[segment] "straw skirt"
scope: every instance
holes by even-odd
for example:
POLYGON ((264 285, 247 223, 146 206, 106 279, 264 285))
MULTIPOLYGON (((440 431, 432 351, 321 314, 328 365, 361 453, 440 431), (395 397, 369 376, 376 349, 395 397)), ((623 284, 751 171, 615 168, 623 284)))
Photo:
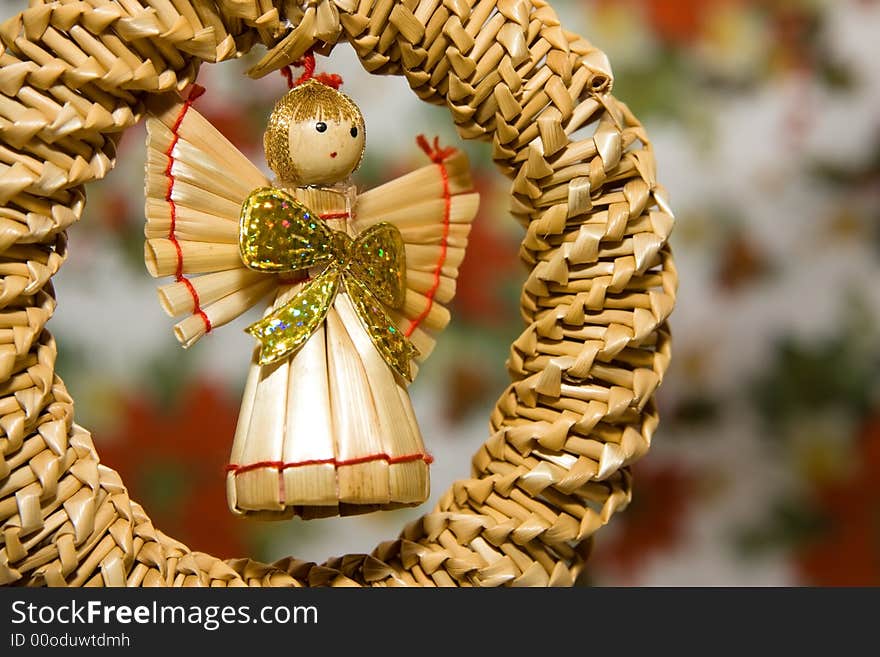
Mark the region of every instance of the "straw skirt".
MULTIPOLYGON (((300 515, 308 517, 355 513, 419 504, 427 499, 429 488, 429 461, 404 382, 389 368, 373 344, 342 287, 321 326, 294 355, 279 362, 260 366, 255 352, 247 380, 227 475, 228 502, 232 512, 253 515, 300 515)), ((272 308, 278 308, 294 296, 302 284, 282 287, 272 308)))

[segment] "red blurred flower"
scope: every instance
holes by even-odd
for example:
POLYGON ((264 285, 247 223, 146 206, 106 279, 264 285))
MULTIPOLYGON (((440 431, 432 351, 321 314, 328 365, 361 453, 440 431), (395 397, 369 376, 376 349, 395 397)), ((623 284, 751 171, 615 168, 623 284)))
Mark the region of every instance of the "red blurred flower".
POLYGON ((220 108, 216 103, 203 103, 199 103, 195 107, 212 125, 243 153, 257 153, 262 154, 262 138, 264 127, 260 128, 252 119, 250 112, 244 105, 229 104, 220 108))
POLYGON ((816 32, 820 17, 815 8, 804 6, 792 6, 788 3, 776 2, 770 16, 770 24, 773 30, 774 56, 777 65, 783 70, 792 70, 811 74, 815 58, 816 44, 816 32))
POLYGON ((493 210, 492 198, 495 193, 492 179, 474 172, 475 187, 481 196, 480 210, 472 225, 465 257, 460 267, 454 302, 454 312, 456 316, 482 325, 503 326, 517 321, 516 300, 524 275, 518 255, 519 242, 509 232, 501 228, 489 215, 493 210))
MULTIPOLYGON (((707 16, 719 6, 734 4, 742 4, 743 0, 632 0, 633 4, 642 6, 651 26, 658 37, 663 40, 678 45, 686 45, 692 43, 698 38, 703 27, 707 16)), ((620 6, 619 0, 599 0, 598 6, 620 6)))
POLYGON ((601 535, 597 537, 596 549, 589 562, 596 573, 608 568, 624 579, 634 579, 635 572, 651 557, 674 549, 682 542, 685 518, 689 509, 695 486, 692 475, 676 465, 659 466, 640 462, 633 467, 633 498, 626 510, 614 518, 614 534, 608 539, 601 535))
POLYGON ((808 584, 830 586, 880 586, 880 414, 875 414, 865 423, 859 433, 855 471, 847 479, 820 484, 814 491, 814 503, 825 518, 825 530, 796 550, 794 563, 808 584))
POLYGON ((208 382, 198 381, 183 390, 176 408, 165 409, 144 396, 129 396, 121 400, 121 423, 111 435, 95 437, 102 463, 118 470, 132 497, 143 505, 157 527, 180 540, 193 549, 217 554, 224 558, 241 555, 245 547, 242 538, 244 528, 229 512, 226 505, 224 472, 237 419, 237 408, 218 387, 208 382))
POLYGON ((484 363, 465 362, 455 362, 450 369, 445 385, 447 392, 447 397, 444 407, 445 417, 452 423, 458 423, 464 420, 469 414, 482 407, 488 396, 494 392, 491 376, 487 372, 484 363))
POLYGON ((103 206, 98 215, 103 220, 106 227, 112 232, 116 234, 122 233, 130 229, 130 220, 133 215, 132 206, 128 195, 121 191, 108 191, 103 199, 103 206))
POLYGON ((768 261, 757 245, 743 233, 735 233, 728 238, 721 251, 716 276, 716 284, 723 290, 734 292, 759 280, 770 271, 770 266, 768 261))

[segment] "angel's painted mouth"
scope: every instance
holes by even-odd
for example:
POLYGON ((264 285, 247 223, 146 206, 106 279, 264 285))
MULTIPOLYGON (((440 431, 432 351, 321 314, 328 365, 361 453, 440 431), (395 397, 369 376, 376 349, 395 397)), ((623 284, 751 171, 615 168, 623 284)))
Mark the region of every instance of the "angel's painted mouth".
POLYGON ((337 156, 337 152, 333 152, 329 154, 331 158, 335 158, 337 156))

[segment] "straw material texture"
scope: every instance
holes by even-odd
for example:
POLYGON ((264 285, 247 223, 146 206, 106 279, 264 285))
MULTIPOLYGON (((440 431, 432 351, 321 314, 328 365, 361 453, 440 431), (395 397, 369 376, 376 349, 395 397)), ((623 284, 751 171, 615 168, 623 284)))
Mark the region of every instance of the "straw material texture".
POLYGON ((5 50, 0 71, 0 484, 0 584, 98 586, 526 586, 571 585, 584 564, 592 535, 629 502, 632 485, 628 465, 647 451, 658 419, 652 396, 669 362, 670 344, 666 321, 675 301, 676 273, 667 242, 673 219, 657 183, 652 152, 639 121, 611 93, 611 74, 605 56, 580 37, 564 30, 552 8, 540 0, 309 0, 302 4, 234 0, 65 1, 44 4, 38 0, 0 27, 5 50), (143 117, 145 97, 191 83, 200 63, 227 60, 261 43, 270 50, 250 74, 258 77, 292 62, 313 47, 324 53, 345 40, 353 46, 367 71, 403 75, 420 99, 447 106, 462 137, 491 141, 496 166, 512 180, 511 211, 526 230, 520 254, 531 269, 522 291, 522 313, 526 327, 511 347, 508 365, 512 380, 491 414, 491 435, 473 458, 471 477, 454 483, 435 508, 367 555, 349 555, 318 565, 289 558, 268 566, 246 559, 227 561, 193 551, 154 528, 146 512, 130 498, 118 474, 101 463, 87 431, 74 424, 72 400, 54 370, 57 346, 44 327, 55 308, 51 278, 65 259, 65 230, 82 215, 85 184, 103 177, 112 167, 119 134, 143 117))

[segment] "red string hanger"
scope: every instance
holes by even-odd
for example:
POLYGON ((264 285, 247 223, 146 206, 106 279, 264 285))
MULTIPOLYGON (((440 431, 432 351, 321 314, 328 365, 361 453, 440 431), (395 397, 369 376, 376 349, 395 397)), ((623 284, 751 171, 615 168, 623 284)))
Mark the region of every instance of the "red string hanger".
POLYGON ((315 76, 316 61, 313 53, 309 50, 303 57, 291 64, 298 68, 303 68, 303 73, 294 81, 291 65, 284 66, 280 71, 287 81, 288 88, 293 88, 311 79, 315 80, 334 89, 338 90, 343 82, 342 78, 337 74, 320 73, 315 76))
POLYGON ((435 163, 440 164, 456 152, 456 148, 452 147, 441 147, 439 143, 439 136, 434 137, 433 146, 423 134, 419 134, 416 139, 418 145, 429 158, 435 163))

